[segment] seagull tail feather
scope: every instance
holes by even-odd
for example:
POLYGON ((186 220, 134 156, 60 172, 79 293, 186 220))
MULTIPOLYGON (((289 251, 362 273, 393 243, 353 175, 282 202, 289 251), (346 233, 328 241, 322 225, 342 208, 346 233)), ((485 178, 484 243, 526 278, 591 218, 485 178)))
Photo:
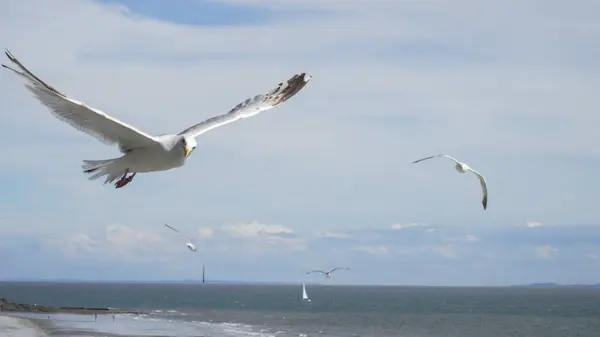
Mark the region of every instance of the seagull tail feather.
POLYGON ((82 164, 82 168, 84 173, 91 174, 88 180, 95 180, 103 176, 107 176, 105 183, 112 183, 116 179, 125 173, 125 170, 120 167, 120 165, 116 165, 119 158, 114 159, 100 160, 84 160, 82 164))

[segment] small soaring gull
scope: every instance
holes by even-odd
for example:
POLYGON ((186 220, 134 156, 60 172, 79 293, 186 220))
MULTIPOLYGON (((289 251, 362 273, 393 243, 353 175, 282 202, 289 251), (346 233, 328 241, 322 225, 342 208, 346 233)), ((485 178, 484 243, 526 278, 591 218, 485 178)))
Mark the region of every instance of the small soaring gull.
POLYGON ((448 155, 444 154, 439 154, 429 157, 423 158, 413 162, 413 164, 426 160, 434 158, 443 157, 450 159, 456 163, 455 168, 459 173, 464 173, 470 171, 476 175, 479 179, 483 192, 483 196, 482 203, 484 211, 487 207, 488 194, 486 181, 485 177, 478 172, 469 167, 467 164, 460 162, 456 159, 448 155))
MULTIPOLYGON (((196 252, 197 250, 196 246, 191 242, 191 238, 188 238, 188 243, 187 241, 186 245, 192 252, 196 252)), ((176 232, 181 234, 182 233, 178 230, 167 224, 165 224, 165 226, 176 232)))
POLYGON ((85 173, 92 174, 89 179, 94 180, 106 175, 105 184, 121 178, 115 185, 116 189, 128 184, 138 172, 143 173, 164 171, 183 166, 191 153, 197 146, 196 137, 215 128, 234 122, 240 119, 251 117, 277 106, 297 94, 312 78, 305 73, 297 74, 264 94, 257 95, 238 104, 227 113, 213 117, 190 127, 177 134, 151 136, 101 111, 69 97, 43 81, 32 73, 6 49, 6 56, 18 69, 2 64, 3 67, 24 78, 28 82, 24 85, 57 118, 109 145, 117 145, 124 155, 117 158, 102 160, 84 160, 82 167, 85 173))
POLYGON ((341 267, 337 267, 329 271, 318 270, 314 270, 309 272, 306 272, 306 275, 313 273, 320 273, 324 274, 326 278, 331 278, 331 273, 332 273, 337 270, 351 270, 348 268, 341 267))

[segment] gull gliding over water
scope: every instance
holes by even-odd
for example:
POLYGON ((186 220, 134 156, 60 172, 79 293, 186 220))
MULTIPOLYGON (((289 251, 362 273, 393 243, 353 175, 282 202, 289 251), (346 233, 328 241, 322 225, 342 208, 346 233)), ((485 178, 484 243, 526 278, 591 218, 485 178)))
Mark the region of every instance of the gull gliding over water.
POLYGON ((8 69, 27 80, 26 87, 57 118, 109 145, 118 145, 120 150, 124 155, 120 157, 106 160, 84 160, 82 167, 85 173, 92 174, 89 179, 94 180, 106 175, 105 184, 121 178, 115 185, 116 189, 122 187, 131 181, 137 172, 142 173, 164 171, 183 166, 192 152, 197 146, 196 137, 212 129, 249 117, 253 116, 277 106, 295 95, 310 81, 311 77, 303 73, 295 75, 286 81, 280 83, 270 91, 247 99, 231 109, 228 113, 216 116, 192 126, 177 134, 151 136, 101 111, 69 97, 57 90, 34 75, 7 50, 6 55, 20 70, 1 64, 4 68, 8 69), (129 172, 134 174, 128 177, 129 172))
POLYGON ((337 270, 351 270, 348 268, 341 267, 337 267, 329 271, 318 270, 314 270, 309 272, 306 272, 306 275, 313 273, 320 273, 324 274, 327 279, 331 278, 331 273, 332 273, 337 270))
MULTIPOLYGON (((186 245, 192 252, 196 252, 197 250, 196 246, 191 242, 191 238, 188 238, 188 243, 187 241, 186 245)), ((181 232, 173 227, 172 227, 167 224, 165 224, 165 226, 176 232, 181 234, 181 232)))
POLYGON ((456 163, 455 168, 459 173, 464 173, 470 171, 476 175, 479 179, 483 192, 483 196, 482 203, 484 210, 487 208, 487 202, 488 196, 487 185, 485 177, 478 172, 469 167, 467 164, 463 163, 452 157, 448 155, 444 154, 439 154, 429 157, 423 158, 413 162, 413 164, 426 160, 434 158, 443 157, 450 159, 456 163))

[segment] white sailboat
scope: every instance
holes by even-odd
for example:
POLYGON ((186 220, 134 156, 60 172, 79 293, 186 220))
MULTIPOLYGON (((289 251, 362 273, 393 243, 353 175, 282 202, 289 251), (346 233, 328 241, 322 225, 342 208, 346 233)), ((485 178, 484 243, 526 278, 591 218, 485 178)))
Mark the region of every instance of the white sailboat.
POLYGON ((311 300, 308 296, 306 291, 304 282, 302 282, 302 301, 307 302, 311 302, 311 300))

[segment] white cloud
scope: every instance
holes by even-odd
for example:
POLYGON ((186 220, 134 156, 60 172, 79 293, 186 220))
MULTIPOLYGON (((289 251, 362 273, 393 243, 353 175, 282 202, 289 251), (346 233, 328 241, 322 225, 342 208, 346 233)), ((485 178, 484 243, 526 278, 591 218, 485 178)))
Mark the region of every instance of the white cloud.
POLYGON ((225 224, 218 230, 232 238, 242 239, 242 243, 231 242, 230 245, 233 245, 239 249, 241 244, 245 250, 255 255, 261 255, 270 252, 295 251, 305 250, 307 248, 305 239, 297 236, 291 228, 282 225, 274 224, 263 224, 256 221, 247 223, 225 224))
POLYGON ((549 245, 544 245, 540 246, 534 247, 534 252, 535 256, 541 259, 549 259, 553 257, 556 253, 558 250, 549 245))
POLYGON ((220 229, 232 235, 244 237, 257 237, 265 235, 274 234, 293 234, 294 232, 292 229, 281 225, 271 224, 264 224, 255 221, 248 223, 224 224, 220 229))
POLYGON ((138 230, 134 228, 118 224, 112 224, 105 227, 102 234, 79 233, 62 236, 58 235, 44 240, 46 246, 54 250, 61 251, 67 258, 92 258, 98 260, 110 260, 134 262, 139 261, 159 260, 164 259, 160 255, 177 253, 181 254, 186 252, 183 241, 171 243, 164 240, 158 233, 144 230, 138 230))
POLYGON ((51 250, 60 252, 69 258, 83 258, 88 257, 92 254, 95 253, 98 247, 98 242, 87 235, 82 233, 76 233, 63 238, 46 238, 44 241, 45 247, 50 248, 51 250))
POLYGON ((318 232, 317 236, 323 238, 328 238, 347 239, 352 238, 353 236, 347 233, 339 232, 328 231, 318 232))
MULTIPOLYGON (((282 269, 277 274, 280 279, 286 279, 293 270, 312 268, 316 260, 329 265, 343 264, 361 270, 384 268, 378 261, 385 261, 403 266, 399 270, 411 270, 414 284, 448 284, 454 282, 465 284, 469 279, 490 284, 519 282, 525 277, 558 281, 555 275, 564 275, 570 280, 580 282, 591 279, 583 271, 593 269, 600 257, 600 248, 597 244, 600 235, 598 229, 581 226, 547 226, 544 231, 532 231, 524 226, 497 228, 482 227, 463 236, 456 228, 439 226, 434 236, 423 231, 401 231, 390 229, 377 229, 352 230, 354 237, 341 240, 334 240, 312 235, 307 238, 297 235, 291 228, 283 226, 290 230, 254 231, 261 234, 244 236, 214 228, 214 239, 202 241, 199 245, 202 250, 200 257, 231 271, 233 278, 250 275, 265 277, 255 269, 267 268, 282 269), (560 270, 569 272, 556 273, 556 269, 548 269, 556 263, 549 264, 544 261, 555 258, 560 252, 560 270), (494 265, 485 276, 478 274, 477 269, 490 264, 494 265), (432 281, 439 273, 439 268, 444 268, 445 280, 432 281), (234 266, 254 270, 236 274, 234 266), (485 244, 470 244, 474 239, 485 240, 485 244)), ((198 278, 198 270, 194 273, 185 271, 190 262, 197 261, 199 255, 190 253, 183 245, 180 235, 164 235, 167 242, 157 243, 154 249, 149 247, 156 234, 145 228, 137 228, 120 225, 111 225, 99 233, 80 232, 51 242, 39 252, 43 255, 49 255, 57 251, 74 260, 89 259, 95 263, 84 263, 91 266, 102 263, 114 264, 115 268, 131 265, 161 261, 165 263, 156 263, 156 269, 166 278, 184 275, 194 278, 198 278), (176 269, 180 274, 169 274, 176 269)), ((15 254, 15 248, 35 246, 35 241, 27 240, 25 245, 15 237, 0 239, 0 252, 15 254)), ((404 279, 405 275, 391 270, 381 282, 392 282, 390 278, 404 279)), ((358 275, 358 279, 365 283, 367 279, 358 275)), ((254 225, 250 228, 274 227, 254 225)), ((237 228, 248 226, 233 226, 237 228)))
POLYGON ((207 239, 213 237, 214 232, 212 229, 208 228, 199 228, 198 231, 198 236, 203 239, 207 239))
POLYGON ((533 228, 537 227, 542 226, 542 223, 537 221, 527 221, 525 225, 525 226, 529 228, 533 228))
POLYGON ((136 246, 143 247, 153 243, 160 243, 164 242, 163 238, 158 233, 149 231, 138 230, 118 224, 113 224, 106 227, 106 241, 110 244, 116 246, 136 246))
POLYGON ((98 243, 96 241, 91 239, 88 235, 80 233, 76 234, 69 238, 69 242, 70 244, 87 252, 92 252, 98 243))
POLYGON ((420 225, 417 223, 410 223, 404 224, 396 223, 398 224, 394 224, 390 227, 393 229, 399 230, 409 228, 416 227, 420 225))

